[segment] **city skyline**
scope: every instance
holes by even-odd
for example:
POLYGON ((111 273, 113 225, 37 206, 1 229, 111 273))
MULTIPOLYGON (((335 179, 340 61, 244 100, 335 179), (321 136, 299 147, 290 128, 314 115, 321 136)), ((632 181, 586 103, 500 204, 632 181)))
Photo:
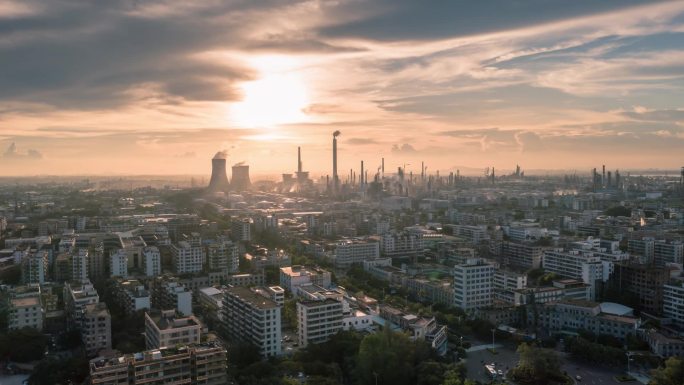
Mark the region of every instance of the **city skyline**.
POLYGON ((438 169, 443 176, 459 168, 464 174, 480 174, 486 166, 509 171, 519 164, 526 170, 575 170, 583 175, 604 164, 613 169, 680 169, 684 136, 684 3, 680 1, 526 2, 487 4, 395 1, 207 2, 192 4, 171 1, 145 2, 120 1, 92 6, 76 2, 4 1, 0 3, 0 56, 0 128, 0 176, 37 175, 209 174, 211 156, 225 150, 228 164, 247 162, 255 175, 289 173, 297 170, 297 148, 301 146, 303 167, 314 177, 332 175, 332 133, 338 130, 340 180, 363 159, 371 175, 384 157, 388 174, 404 164, 416 174, 423 160, 432 174, 438 169))

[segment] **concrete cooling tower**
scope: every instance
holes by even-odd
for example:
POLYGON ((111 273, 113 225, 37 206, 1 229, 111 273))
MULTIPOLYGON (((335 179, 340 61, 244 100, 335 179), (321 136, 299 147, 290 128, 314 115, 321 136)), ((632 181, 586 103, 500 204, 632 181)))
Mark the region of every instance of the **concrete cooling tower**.
POLYGON ((226 166, 226 162, 227 154, 223 151, 218 151, 212 160, 212 173, 208 189, 212 192, 217 192, 222 191, 226 192, 229 188, 229 182, 227 177, 226 166))

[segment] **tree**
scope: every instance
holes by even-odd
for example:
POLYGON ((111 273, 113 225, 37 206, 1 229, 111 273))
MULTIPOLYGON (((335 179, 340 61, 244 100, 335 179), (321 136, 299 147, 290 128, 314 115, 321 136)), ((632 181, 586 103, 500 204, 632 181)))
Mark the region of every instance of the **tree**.
POLYGON ((85 379, 89 374, 88 360, 84 358, 79 358, 57 359, 51 358, 42 361, 35 367, 28 381, 30 385, 46 385, 59 384, 74 383, 78 384, 83 383, 85 379))
POLYGON ((543 385, 563 381, 564 377, 561 371, 561 365, 560 360, 556 354, 551 350, 539 348, 524 343, 519 346, 518 351, 520 358, 518 366, 512 370, 512 377, 514 381, 524 384, 528 384, 543 385))
POLYGON ((679 385, 684 384, 684 359, 677 357, 671 357, 665 362, 665 366, 657 369, 653 371, 652 378, 648 385, 679 385))
POLYGON ((405 334, 391 331, 386 327, 383 332, 372 334, 365 337, 360 345, 357 369, 357 373, 360 384, 372 385, 377 384, 407 385, 414 384, 413 348, 411 342, 405 334))
POLYGON ((43 359, 45 353, 48 341, 47 337, 37 330, 32 328, 25 327, 19 330, 15 330, 0 336, 0 357, 8 357, 13 361, 22 362, 26 362, 43 359))

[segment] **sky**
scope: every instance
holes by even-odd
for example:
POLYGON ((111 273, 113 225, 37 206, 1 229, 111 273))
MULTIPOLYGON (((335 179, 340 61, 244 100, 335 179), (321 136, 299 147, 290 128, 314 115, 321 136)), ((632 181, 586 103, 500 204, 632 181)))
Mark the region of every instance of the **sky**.
POLYGON ((341 176, 364 160, 372 174, 384 156, 387 172, 401 166, 418 173, 423 160, 430 172, 482 173, 486 166, 511 171, 517 164, 528 170, 575 170, 580 174, 605 164, 609 169, 680 168, 684 163, 684 1, 588 0, 501 0, 497 1, 433 0, 320 0, 316 1, 252 0, 217 1, 151 0, 70 1, 0 0, 0 175, 45 175, 210 174, 210 160, 217 151, 227 151, 229 164, 247 161, 253 175, 275 175, 297 171, 297 146, 301 146, 304 168, 316 176, 331 174, 332 133, 339 129, 339 164, 341 176))

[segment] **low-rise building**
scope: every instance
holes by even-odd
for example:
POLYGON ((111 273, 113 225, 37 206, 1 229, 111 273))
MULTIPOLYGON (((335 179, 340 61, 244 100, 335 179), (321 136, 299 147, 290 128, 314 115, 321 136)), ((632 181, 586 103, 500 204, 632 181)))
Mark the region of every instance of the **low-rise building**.
POLYGON ((334 299, 327 298, 322 300, 309 300, 297 302, 298 338, 300 346, 304 347, 311 343, 319 343, 327 341, 333 335, 342 330, 343 324, 343 307, 342 302, 334 299))
POLYGON ((43 329, 44 317, 44 311, 41 303, 40 292, 39 289, 37 292, 20 295, 14 295, 9 299, 8 320, 8 330, 16 330, 25 327, 30 327, 40 331, 43 329))
POLYGON ((228 383, 227 371, 227 350, 215 340, 211 342, 192 346, 184 346, 150 350, 141 353, 129 354, 108 358, 99 357, 90 361, 90 380, 92 385, 138 385, 154 383, 159 384, 220 385, 228 383))
POLYGON ((116 299, 126 312, 129 315, 141 310, 151 308, 151 297, 149 292, 141 282, 137 280, 126 280, 119 278, 114 283, 114 287, 116 291, 116 299))
POLYGON ((280 286, 285 289, 290 291, 293 295, 297 296, 297 289, 300 285, 309 284, 315 284, 327 288, 331 286, 331 275, 329 271, 316 267, 307 267, 297 265, 289 267, 282 267, 280 270, 280 286))
POLYGON ((147 349, 157 349, 165 347, 170 347, 178 345, 183 345, 198 344, 200 340, 202 326, 199 320, 193 315, 187 316, 178 315, 175 310, 163 310, 159 313, 145 313, 145 337, 147 349))
POLYGON ((365 261, 379 258, 380 254, 380 243, 373 241, 351 240, 345 240, 337 243, 333 254, 334 265, 338 268, 347 269, 354 263, 360 264, 365 261))

